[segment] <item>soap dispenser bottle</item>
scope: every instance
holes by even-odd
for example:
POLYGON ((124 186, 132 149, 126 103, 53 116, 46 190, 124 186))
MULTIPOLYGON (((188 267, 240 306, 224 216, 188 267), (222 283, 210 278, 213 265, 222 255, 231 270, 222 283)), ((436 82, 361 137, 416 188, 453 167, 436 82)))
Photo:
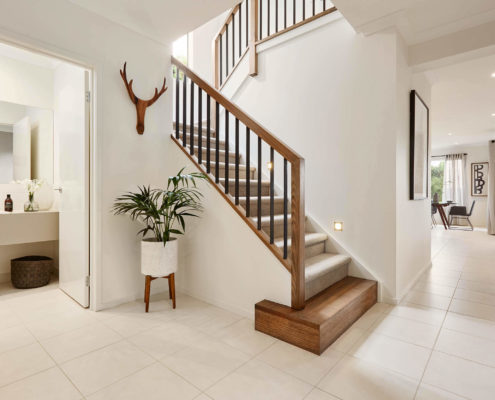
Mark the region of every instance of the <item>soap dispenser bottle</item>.
POLYGON ((7 194, 7 198, 5 199, 5 203, 4 210, 7 212, 12 212, 13 210, 13 202, 11 198, 10 194, 7 194))

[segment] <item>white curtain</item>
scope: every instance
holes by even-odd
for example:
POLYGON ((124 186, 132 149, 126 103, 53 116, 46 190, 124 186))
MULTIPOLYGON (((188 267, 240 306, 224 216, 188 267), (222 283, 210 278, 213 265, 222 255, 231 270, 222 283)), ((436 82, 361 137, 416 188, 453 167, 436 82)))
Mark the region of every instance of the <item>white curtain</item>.
POLYGON ((442 201, 452 201, 460 206, 467 206, 467 182, 465 170, 466 166, 466 157, 462 154, 450 154, 445 157, 444 179, 443 184, 442 201))
POLYGON ((487 200, 488 216, 488 221, 487 226, 488 234, 495 235, 495 141, 489 141, 489 151, 488 186, 488 196, 487 200))

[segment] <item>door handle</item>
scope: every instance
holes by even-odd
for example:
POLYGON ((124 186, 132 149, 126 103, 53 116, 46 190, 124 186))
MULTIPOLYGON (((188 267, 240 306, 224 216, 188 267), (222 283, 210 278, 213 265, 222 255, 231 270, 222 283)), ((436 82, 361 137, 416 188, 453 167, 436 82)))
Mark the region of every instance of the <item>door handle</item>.
POLYGON ((62 187, 53 187, 54 192, 55 191, 59 191, 57 192, 62 193, 63 189, 62 191, 62 187))

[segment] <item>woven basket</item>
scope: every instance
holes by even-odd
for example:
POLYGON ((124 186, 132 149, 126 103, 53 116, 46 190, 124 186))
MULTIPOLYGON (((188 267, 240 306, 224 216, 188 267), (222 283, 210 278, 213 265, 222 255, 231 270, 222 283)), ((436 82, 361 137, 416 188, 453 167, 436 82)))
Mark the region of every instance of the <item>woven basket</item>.
POLYGON ((46 285, 50 282, 50 278, 53 267, 53 259, 43 256, 27 256, 11 260, 11 279, 13 286, 20 289, 41 287, 46 285))

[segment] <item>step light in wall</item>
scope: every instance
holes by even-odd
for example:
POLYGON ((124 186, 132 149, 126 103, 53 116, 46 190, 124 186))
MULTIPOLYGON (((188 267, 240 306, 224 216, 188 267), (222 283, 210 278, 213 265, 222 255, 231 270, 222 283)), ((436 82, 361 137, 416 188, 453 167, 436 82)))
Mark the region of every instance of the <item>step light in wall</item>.
POLYGON ((272 162, 268 162, 267 164, 267 168, 268 170, 272 170, 273 168, 273 164, 272 162))
POLYGON ((334 230, 337 231, 343 231, 343 222, 339 221, 335 221, 333 222, 334 228, 334 230))

